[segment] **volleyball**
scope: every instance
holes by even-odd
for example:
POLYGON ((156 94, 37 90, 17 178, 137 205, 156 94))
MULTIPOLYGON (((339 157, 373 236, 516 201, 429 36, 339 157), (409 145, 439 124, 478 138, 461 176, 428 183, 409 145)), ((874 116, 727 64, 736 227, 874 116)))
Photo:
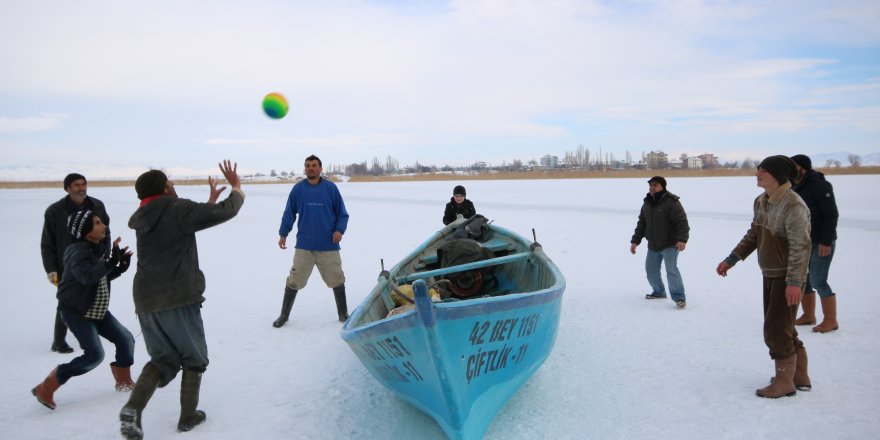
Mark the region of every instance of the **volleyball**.
POLYGON ((265 114, 272 119, 281 119, 287 114, 289 106, 285 97, 279 93, 269 93, 263 98, 262 107, 265 114))

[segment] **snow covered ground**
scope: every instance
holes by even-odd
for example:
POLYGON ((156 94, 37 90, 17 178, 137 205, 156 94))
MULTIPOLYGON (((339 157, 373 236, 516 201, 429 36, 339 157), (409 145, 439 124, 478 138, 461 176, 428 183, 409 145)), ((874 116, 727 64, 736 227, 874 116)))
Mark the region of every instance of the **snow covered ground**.
MULTIPOLYGON (((714 274, 715 265, 733 248, 750 223, 752 200, 760 191, 752 177, 671 179, 668 190, 681 196, 691 224, 691 238, 679 261, 687 290, 688 308, 679 311, 671 301, 644 301, 649 288, 643 273, 644 242, 635 257, 629 253, 629 241, 647 185, 644 179, 613 179, 464 182, 478 211, 502 226, 528 236, 533 227, 546 252, 560 267, 568 282, 555 350, 539 371, 502 409, 486 433, 486 439, 615 439, 870 438, 880 431, 880 348, 871 329, 880 307, 869 275, 880 239, 880 176, 832 176, 840 211, 839 241, 829 280, 839 295, 841 330, 824 336, 799 327, 809 353, 813 391, 778 400, 758 399, 753 390, 764 385, 774 370, 762 340, 761 277, 754 257, 737 265, 726 279, 714 274)), ((243 188, 248 196, 238 218, 199 234, 200 261, 208 282, 203 314, 212 361, 203 380, 201 407, 209 415, 206 423, 188 434, 177 434, 179 378, 156 393, 143 415, 146 437, 153 439, 444 439, 442 431, 430 418, 392 395, 370 376, 339 336, 332 294, 315 274, 295 302, 291 322, 281 329, 273 329, 293 251, 277 248, 277 229, 289 185, 254 185, 243 188)), ((4 359, 0 372, 0 439, 119 439, 117 415, 128 395, 114 392, 109 366, 114 348, 106 342, 107 358, 97 370, 71 380, 54 395, 59 408, 52 412, 36 402, 29 392, 56 364, 80 354, 60 355, 49 351, 55 298, 40 263, 39 244, 43 210, 65 194, 59 189, 0 190, 4 230, 0 238, 0 277, 3 281, 0 326, 4 359)), ((381 257, 389 267, 441 226, 443 207, 451 195, 453 182, 340 183, 352 221, 341 245, 351 310, 360 302, 375 283, 381 257)), ((95 188, 89 192, 104 201, 110 213, 112 234, 133 247, 135 234, 125 226, 138 201, 132 188, 95 188)), ((114 282, 111 310, 136 336, 135 376, 148 359, 131 300, 131 272, 114 282)), ((181 196, 206 201, 207 187, 177 187, 181 196)))

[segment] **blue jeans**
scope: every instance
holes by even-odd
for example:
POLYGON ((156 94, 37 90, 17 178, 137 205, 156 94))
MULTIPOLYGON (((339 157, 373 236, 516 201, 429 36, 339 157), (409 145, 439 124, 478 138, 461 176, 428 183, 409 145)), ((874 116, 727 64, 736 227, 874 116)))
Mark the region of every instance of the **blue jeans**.
POLYGON ((85 319, 77 313, 71 313, 61 310, 61 317, 78 342, 83 353, 69 362, 57 366, 57 377, 60 384, 64 384, 72 377, 82 375, 96 368, 103 360, 105 354, 100 340, 102 336, 116 346, 115 362, 111 364, 120 367, 129 367, 133 364, 134 348, 135 341, 130 331, 121 324, 108 310, 104 318, 98 321, 85 319))
POLYGON ((819 247, 819 243, 813 243, 809 267, 808 281, 804 292, 811 292, 815 289, 821 298, 826 298, 835 295, 827 281, 833 256, 836 248, 836 240, 831 242, 831 252, 828 256, 822 257, 818 256, 819 247))
POLYGON ((677 259, 679 252, 676 247, 670 247, 658 252, 648 249, 645 264, 645 268, 648 281, 652 288, 654 295, 662 296, 666 296, 666 290, 660 272, 661 262, 665 262, 666 273, 669 286, 669 292, 673 301, 685 301, 685 291, 682 278, 677 267, 677 259))

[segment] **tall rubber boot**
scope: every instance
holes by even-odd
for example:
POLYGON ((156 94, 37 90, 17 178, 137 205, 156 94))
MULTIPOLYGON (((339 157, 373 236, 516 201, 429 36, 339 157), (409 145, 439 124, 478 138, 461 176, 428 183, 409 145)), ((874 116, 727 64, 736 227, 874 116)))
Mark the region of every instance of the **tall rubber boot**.
POLYGON ((756 394, 760 397, 771 398, 777 398, 785 396, 795 396, 796 390, 793 379, 795 374, 797 359, 796 355, 787 359, 779 360, 775 360, 776 375, 771 384, 766 387, 756 390, 756 394))
POLYGON ((826 298, 821 298, 821 303, 823 315, 823 321, 817 326, 813 328, 813 332, 825 333, 837 330, 839 327, 837 319, 836 300, 836 295, 832 295, 826 298))
POLYGON ((349 315, 347 309, 347 303, 345 289, 345 284, 333 288, 334 295, 338 314, 339 322, 344 322, 348 319, 349 315))
POLYGON ((804 391, 811 391, 811 382, 808 373, 808 359, 806 349, 802 347, 797 349, 797 362, 793 381, 797 390, 804 391))
POLYGON ((120 410, 120 433, 128 440, 143 440, 143 432, 141 422, 142 413, 147 404, 158 386, 160 378, 160 370, 149 361, 144 367, 125 406, 120 410))
POLYGON ((802 298, 801 304, 803 309, 803 313, 801 317, 796 319, 795 325, 816 325, 816 319, 815 312, 816 298, 817 294, 815 292, 811 293, 805 293, 802 298))
POLYGON ((53 335, 53 342, 51 346, 51 351, 63 354, 73 353, 74 349, 68 345, 65 339, 68 331, 66 324, 63 321, 60 315, 60 311, 56 310, 56 314, 53 335))
POLYGON ((61 386, 57 378, 57 366, 49 374, 44 380, 44 381, 32 389, 32 393, 40 403, 50 409, 54 410, 56 407, 54 400, 54 392, 61 386))
POLYGON ((127 392, 133 390, 135 385, 130 376, 130 367, 120 367, 111 363, 110 365, 112 374, 115 380, 115 388, 117 392, 127 392))
MULTIPOLYGON (((793 380, 795 387, 798 391, 811 391, 811 381, 808 374, 808 360, 807 353, 804 347, 801 347, 796 350, 797 361, 793 380)), ((771 384, 775 382, 775 377, 771 377, 770 382, 771 384)))
POLYGON ((273 327, 278 328, 282 327, 288 320, 290 312, 296 296, 297 290, 289 287, 285 287, 285 291, 283 299, 282 308, 280 316, 273 322, 273 327))
POLYGON ((181 413, 178 424, 178 432, 185 432, 189 431, 206 420, 206 412, 197 409, 199 398, 201 380, 203 372, 190 368, 184 368, 181 380, 181 391, 180 395, 181 413))

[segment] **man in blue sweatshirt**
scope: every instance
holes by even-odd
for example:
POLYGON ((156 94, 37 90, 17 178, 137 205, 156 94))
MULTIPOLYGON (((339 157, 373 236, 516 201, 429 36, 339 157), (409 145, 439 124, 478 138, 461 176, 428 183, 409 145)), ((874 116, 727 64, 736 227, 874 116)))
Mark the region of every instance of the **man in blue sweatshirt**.
POLYGON ((305 159, 305 171, 306 179, 299 182, 291 189, 281 221, 278 244, 281 249, 287 249, 287 237, 293 227, 294 219, 297 226, 296 242, 292 268, 287 279, 280 316, 274 321, 273 326, 279 328, 287 322, 297 292, 305 287, 313 269, 316 265, 325 284, 333 290, 336 303, 339 321, 344 322, 348 317, 344 282, 345 278, 342 270, 339 244, 346 230, 349 217, 339 190, 334 183, 321 177, 322 163, 318 156, 312 155, 305 159))

